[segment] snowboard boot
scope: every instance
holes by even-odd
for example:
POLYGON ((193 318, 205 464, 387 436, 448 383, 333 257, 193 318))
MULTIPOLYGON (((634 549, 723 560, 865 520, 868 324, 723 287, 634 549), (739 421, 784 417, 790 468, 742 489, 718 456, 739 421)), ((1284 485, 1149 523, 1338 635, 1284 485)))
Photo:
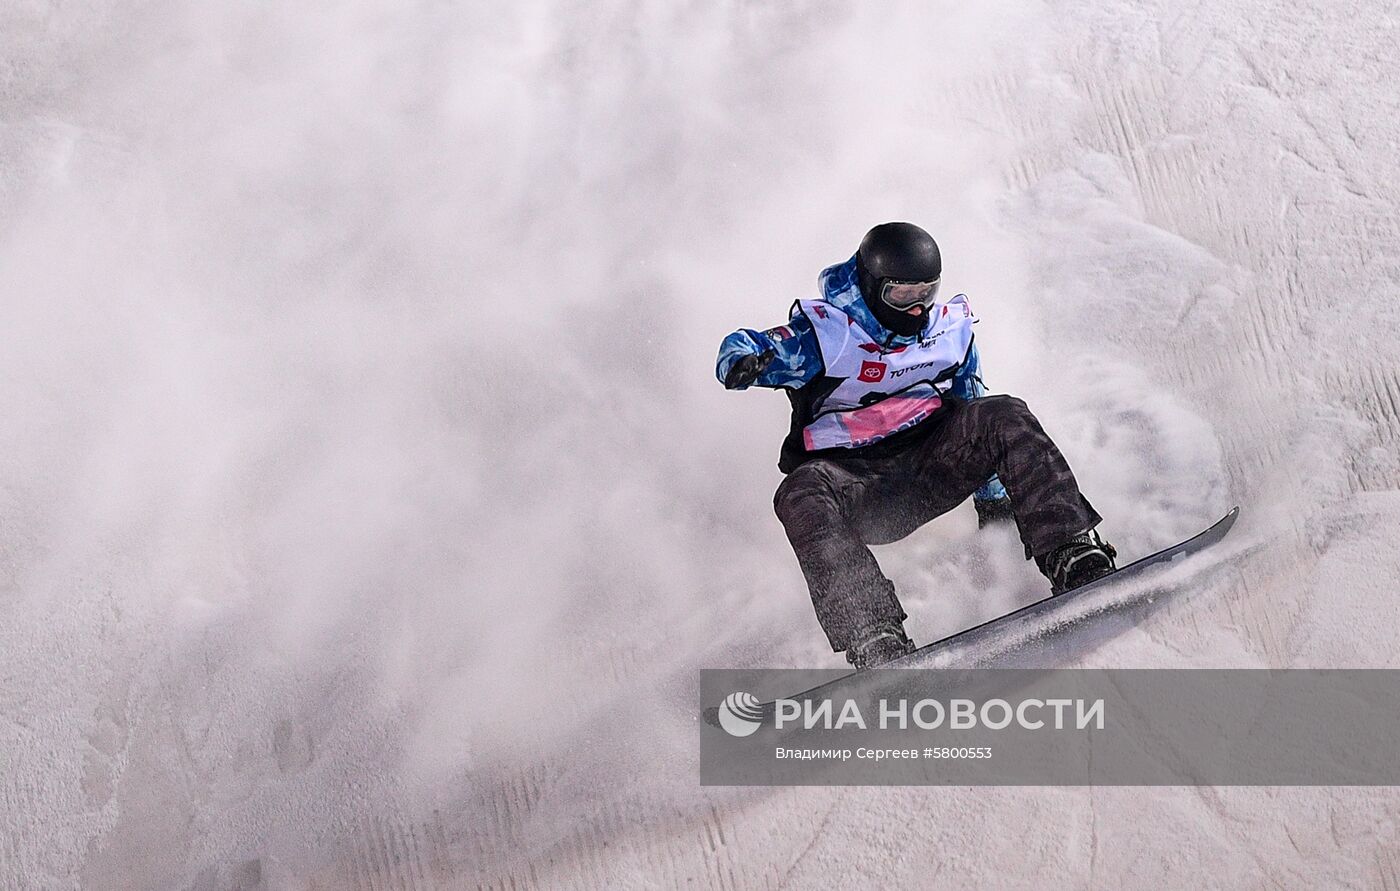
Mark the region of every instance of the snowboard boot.
POLYGON ((914 650, 914 645, 905 632, 900 622, 882 622, 856 636, 856 640, 846 650, 847 660, 859 671, 885 664, 914 650))
POLYGON ((1053 595, 1061 594, 1116 571, 1116 548, 1103 541, 1095 530, 1088 530, 1073 537, 1046 554, 1035 558, 1042 573, 1051 581, 1053 595))

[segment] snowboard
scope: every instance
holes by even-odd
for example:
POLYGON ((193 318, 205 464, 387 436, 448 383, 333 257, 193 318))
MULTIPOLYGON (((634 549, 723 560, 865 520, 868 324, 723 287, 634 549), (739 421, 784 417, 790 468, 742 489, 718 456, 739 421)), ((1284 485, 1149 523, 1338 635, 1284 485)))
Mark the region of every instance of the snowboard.
MULTIPOLYGON (((1193 537, 1139 559, 1099 579, 925 645, 876 669, 925 669, 1019 667, 1051 667, 1057 657, 1069 657, 1089 644, 1110 638, 1137 624, 1165 601, 1159 589, 1128 600, 1113 600, 1111 593, 1154 568, 1201 551, 1223 540, 1239 516, 1239 507, 1234 507, 1221 519, 1193 537)), ((854 671, 791 697, 795 699, 818 698, 856 677, 854 671)), ((718 706, 704 709, 705 722, 719 727, 718 706)), ((759 704, 764 720, 772 716, 776 707, 771 701, 759 704)))

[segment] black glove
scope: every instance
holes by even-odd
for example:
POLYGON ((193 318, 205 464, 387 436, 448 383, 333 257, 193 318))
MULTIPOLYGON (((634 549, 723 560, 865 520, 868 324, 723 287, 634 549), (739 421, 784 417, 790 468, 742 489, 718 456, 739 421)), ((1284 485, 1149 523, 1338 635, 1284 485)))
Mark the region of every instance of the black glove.
POLYGON ((745 355, 734 363, 724 379, 724 386, 728 389, 736 389, 751 386, 771 363, 775 356, 775 352, 770 349, 760 354, 745 355))
POLYGON ((1009 498, 1000 498, 993 500, 973 499, 978 518, 978 528, 982 529, 989 525, 1015 522, 1009 498))

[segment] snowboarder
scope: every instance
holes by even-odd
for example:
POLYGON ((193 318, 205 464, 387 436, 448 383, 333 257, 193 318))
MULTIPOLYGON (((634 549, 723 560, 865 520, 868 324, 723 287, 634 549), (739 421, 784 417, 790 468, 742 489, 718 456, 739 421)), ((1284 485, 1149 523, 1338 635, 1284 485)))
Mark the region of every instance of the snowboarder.
POLYGON ((819 620, 832 646, 859 670, 885 663, 915 648, 902 627, 906 613, 867 545, 894 542, 972 496, 981 526, 1014 519, 1026 551, 1059 594, 1114 571, 1116 551, 1094 531, 1102 518, 1082 495, 1068 463, 1023 401, 1007 395, 986 395, 972 329, 975 318, 963 293, 940 303, 941 256, 934 238, 916 225, 896 221, 871 228, 853 258, 825 269, 819 276, 821 299, 796 301, 786 324, 762 331, 742 329, 723 339, 716 375, 729 390, 757 386, 785 389, 792 405, 791 429, 782 446, 778 468, 786 475, 774 497, 775 509, 801 565, 819 620))

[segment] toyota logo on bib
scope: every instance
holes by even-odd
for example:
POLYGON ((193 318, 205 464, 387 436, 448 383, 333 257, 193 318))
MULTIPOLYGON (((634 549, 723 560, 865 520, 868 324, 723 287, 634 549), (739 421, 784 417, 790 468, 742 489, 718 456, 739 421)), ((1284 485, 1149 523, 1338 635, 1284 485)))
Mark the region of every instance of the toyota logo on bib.
POLYGON ((883 363, 871 361, 863 361, 859 376, 860 380, 867 382, 877 382, 883 380, 885 375, 887 366, 883 363))

